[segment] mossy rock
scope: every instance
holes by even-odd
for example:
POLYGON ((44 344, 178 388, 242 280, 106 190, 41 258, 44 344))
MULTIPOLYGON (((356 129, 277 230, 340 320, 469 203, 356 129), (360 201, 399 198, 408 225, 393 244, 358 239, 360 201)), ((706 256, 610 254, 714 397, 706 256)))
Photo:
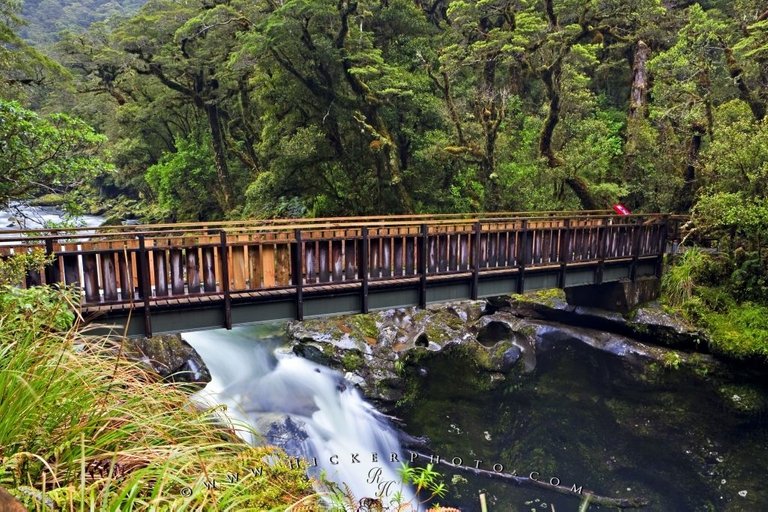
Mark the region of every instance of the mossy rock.
POLYGON ((66 197, 64 195, 55 193, 50 193, 35 198, 29 201, 30 206, 45 207, 55 207, 63 205, 66 201, 66 197))

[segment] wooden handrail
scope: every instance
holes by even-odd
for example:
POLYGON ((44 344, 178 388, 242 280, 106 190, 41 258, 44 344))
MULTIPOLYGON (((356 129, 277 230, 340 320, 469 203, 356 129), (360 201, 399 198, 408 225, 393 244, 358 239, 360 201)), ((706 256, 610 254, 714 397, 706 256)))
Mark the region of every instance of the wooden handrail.
POLYGON ((579 210, 577 211, 508 212, 465 213, 449 214, 413 214, 346 217, 292 218, 194 222, 126 225, 87 227, 57 228, 42 228, 31 230, 0 230, 0 236, 6 235, 23 234, 29 236, 52 234, 54 236, 59 233, 63 235, 78 233, 119 232, 130 232, 137 235, 170 229, 216 229, 240 226, 267 226, 291 229, 290 225, 309 225, 314 224, 343 225, 397 221, 412 221, 418 224, 437 220, 472 219, 473 223, 476 219, 503 218, 517 218, 532 217, 541 218, 553 216, 575 216, 610 215, 614 213, 610 210, 579 210))

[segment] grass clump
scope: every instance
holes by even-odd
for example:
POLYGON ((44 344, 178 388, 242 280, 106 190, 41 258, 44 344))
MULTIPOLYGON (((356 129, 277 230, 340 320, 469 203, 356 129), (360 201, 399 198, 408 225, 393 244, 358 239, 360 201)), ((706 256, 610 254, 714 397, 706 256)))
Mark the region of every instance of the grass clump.
POLYGON ((745 295, 746 288, 743 284, 742 265, 739 261, 737 252, 733 257, 713 256, 693 248, 685 251, 679 260, 664 275, 662 281, 662 293, 667 305, 683 313, 686 318, 707 332, 712 352, 739 359, 756 359, 768 361, 768 306, 761 294, 745 295), (752 301, 747 297, 756 297, 752 301))
POLYGON ((283 510, 292 503, 314 501, 313 490, 302 469, 288 463, 284 454, 273 447, 252 447, 242 442, 232 426, 224 427, 210 411, 203 412, 192 406, 186 393, 176 385, 160 382, 157 376, 117 356, 118 348, 108 340, 88 337, 78 331, 71 306, 77 299, 71 291, 40 288, 21 290, 0 287, 0 483, 32 510, 62 509, 67 510, 283 510))

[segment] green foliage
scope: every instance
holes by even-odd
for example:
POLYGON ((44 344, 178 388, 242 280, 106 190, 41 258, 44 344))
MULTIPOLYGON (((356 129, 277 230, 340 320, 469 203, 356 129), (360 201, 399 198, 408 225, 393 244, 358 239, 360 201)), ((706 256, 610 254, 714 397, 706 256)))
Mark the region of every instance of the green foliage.
POLYGON ((678 261, 663 275, 662 290, 666 301, 678 307, 693 322, 707 331, 711 350, 716 353, 735 358, 751 358, 768 359, 768 309, 765 305, 767 299, 765 269, 756 268, 757 262, 755 258, 745 254, 732 259, 721 257, 716 259, 696 249, 688 249, 678 261), (759 299, 762 303, 750 301, 759 299))
POLYGON ((190 138, 176 140, 177 151, 166 155, 156 164, 146 170, 146 180, 152 190, 156 195, 158 204, 165 212, 163 217, 179 221, 193 221, 214 218, 217 210, 217 203, 215 199, 216 190, 214 186, 216 179, 215 166, 209 141, 190 138))
POLYGON ((71 306, 78 300, 76 290, 63 288, 57 289, 45 287, 34 287, 27 289, 22 289, 12 285, 18 282, 18 273, 25 267, 38 268, 44 263, 51 263, 43 252, 22 256, 17 256, 1 263, 7 267, 0 267, 0 324, 7 333, 6 343, 19 340, 11 337, 15 330, 25 335, 29 334, 26 329, 33 333, 37 331, 67 331, 73 324, 75 317, 71 306))
MULTIPOLYGON (((741 193, 741 203, 752 207, 764 199, 766 131, 758 112, 767 102, 761 86, 766 28, 754 0, 665 7, 659 0, 589 2, 557 1, 549 13, 542 2, 453 1, 429 10, 422 1, 340 2, 317 0, 262 4, 240 0, 213 4, 151 0, 130 18, 93 25, 87 34, 68 33, 56 49, 75 76, 80 94, 59 93, 56 100, 84 115, 113 139, 110 148, 121 173, 97 181, 103 192, 147 199, 154 216, 177 219, 454 211, 567 209, 625 201, 638 211, 668 210, 723 193, 741 193), (634 63, 642 39, 650 51, 641 90, 646 104, 630 105, 634 63), (700 147, 692 147, 693 134, 700 135, 700 147)), ((134 8, 135 3, 122 1, 102 9, 134 8)), ((29 0, 43 11, 54 6, 29 0)))
POLYGON ((29 509, 42 509, 44 505, 69 510, 201 510, 205 509, 268 510, 287 506, 302 498, 310 506, 316 505, 315 495, 301 468, 278 462, 286 455, 270 447, 253 448, 239 441, 232 429, 223 429, 214 413, 195 410, 184 390, 162 383, 136 365, 119 358, 114 341, 84 337, 73 329, 61 331, 72 323, 71 292, 46 288, 20 290, 0 289, 0 396, 14 398, 0 400, 0 446, 4 447, 0 463, 0 484, 21 499, 29 509), (227 474, 240 476, 237 484, 228 485, 227 474), (214 479, 217 483, 215 491, 205 486, 214 479), (253 473, 262 466, 263 475, 253 473))
POLYGON ((679 354, 675 352, 670 351, 666 351, 662 356, 662 364, 665 368, 673 370, 677 370, 680 366, 682 360, 679 354))
POLYGON ((48 43, 56 42, 62 31, 68 30, 76 32, 82 32, 94 23, 116 17, 122 17, 133 14, 146 0, 116 0, 108 2, 101 0, 58 0, 54 2, 43 0, 24 0, 21 13, 27 23, 20 32, 20 36, 38 46, 48 43))
POLYGON ((99 158, 98 152, 105 139, 82 121, 64 114, 54 114, 44 118, 31 111, 23 108, 18 103, 0 100, 0 206, 11 200, 28 199, 34 195, 49 191, 66 191, 87 183, 98 175, 109 171, 111 167, 99 158))
POLYGON ((0 286, 12 286, 21 283, 30 271, 41 271, 46 264, 50 264, 52 260, 46 256, 45 252, 41 249, 36 249, 26 253, 20 253, 10 257, 4 258, 0 258, 0 286))
POLYGON ((427 503, 438 497, 442 497, 447 493, 447 489, 445 485, 442 481, 442 475, 434 469, 434 464, 428 463, 425 467, 415 466, 411 466, 407 464, 402 464, 399 470, 402 482, 414 486, 416 494, 421 503, 427 503))
POLYGON ((680 257, 664 274, 662 278, 662 290, 667 301, 672 304, 678 306, 682 305, 693 297, 695 289, 697 285, 708 260, 709 256, 699 249, 695 247, 685 250, 680 257))
POLYGON ((26 96, 27 86, 41 83, 50 76, 61 79, 63 68, 51 59, 24 41, 18 32, 23 27, 24 22, 20 15, 20 10, 23 3, 17 0, 0 0, 0 85, 0 99, 22 98, 26 96))
POLYGON ((712 351, 738 358, 757 358, 768 361, 768 307, 749 302, 739 303, 727 310, 720 312, 716 311, 703 313, 701 320, 710 332, 712 343, 712 351))

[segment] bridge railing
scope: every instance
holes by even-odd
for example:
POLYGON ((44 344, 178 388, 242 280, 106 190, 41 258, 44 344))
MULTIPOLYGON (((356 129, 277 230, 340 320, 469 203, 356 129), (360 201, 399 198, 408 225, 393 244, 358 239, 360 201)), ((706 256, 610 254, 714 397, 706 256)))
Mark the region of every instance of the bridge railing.
POLYGON ((55 259, 53 265, 30 272, 22 286, 60 282, 80 288, 83 306, 117 310, 140 306, 172 306, 180 303, 222 299, 228 303, 270 292, 302 293, 321 286, 361 287, 365 295, 368 287, 398 280, 422 281, 463 276, 471 280, 476 294, 478 276, 506 272, 518 273, 522 284, 525 273, 546 267, 562 267, 595 264, 628 261, 634 268, 639 260, 656 258, 659 264, 666 245, 668 217, 659 215, 621 217, 598 212, 571 214, 548 212, 542 215, 496 214, 485 217, 457 215, 316 219, 122 227, 96 230, 38 231, 1 239, 0 257, 33 250, 45 251, 55 259))

